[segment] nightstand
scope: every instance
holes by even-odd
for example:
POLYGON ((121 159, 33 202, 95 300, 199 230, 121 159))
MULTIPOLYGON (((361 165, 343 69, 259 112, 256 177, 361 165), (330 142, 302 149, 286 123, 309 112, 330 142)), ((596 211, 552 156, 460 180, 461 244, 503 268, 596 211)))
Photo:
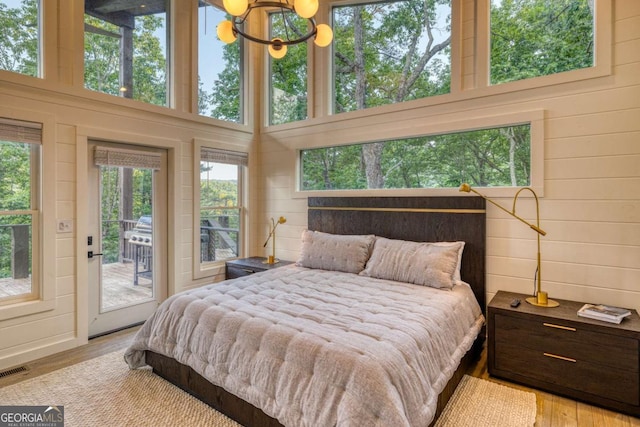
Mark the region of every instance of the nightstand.
POLYGON ((584 303, 557 299, 561 306, 554 308, 537 307, 524 302, 528 295, 499 291, 488 305, 488 370, 491 375, 635 416, 640 416, 640 319, 635 309, 620 325, 579 317, 576 312, 584 303), (518 307, 511 307, 510 303, 516 298, 522 301, 518 307))
POLYGON ((225 262, 226 272, 225 278, 230 279, 269 270, 294 263, 291 261, 281 261, 275 264, 266 264, 262 262, 266 259, 263 257, 249 257, 247 258, 237 259, 225 262))

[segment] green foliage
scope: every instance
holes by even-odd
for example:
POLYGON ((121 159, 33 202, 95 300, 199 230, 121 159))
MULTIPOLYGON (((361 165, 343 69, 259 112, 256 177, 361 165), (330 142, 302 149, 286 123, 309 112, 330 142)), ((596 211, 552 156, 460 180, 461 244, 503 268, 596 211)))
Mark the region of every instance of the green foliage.
MULTIPOLYGON (((133 88, 132 93, 125 93, 124 96, 147 103, 159 105, 167 105, 167 79, 166 74, 167 62, 160 40, 156 35, 157 31, 165 25, 165 19, 159 16, 149 15, 136 18, 133 36, 133 88)), ((120 59, 120 39, 115 37, 85 31, 84 75, 86 88, 116 96, 120 96, 121 83, 120 79, 120 69, 122 65, 120 59)), ((120 32, 119 27, 91 16, 85 14, 85 23, 116 35, 120 32)))
MULTIPOLYGON (((465 181, 477 186, 521 186, 529 184, 530 153, 529 125, 519 125, 506 128, 488 129, 389 141, 384 144, 380 162, 384 180, 384 188, 423 188, 456 187, 465 181)), ((361 153, 363 144, 347 146, 302 150, 302 190, 368 189, 361 153)))
MULTIPOLYGON (((28 211, 32 209, 32 187, 31 176, 32 154, 40 148, 31 144, 5 141, 0 141, 0 211, 16 212, 12 214, 0 215, 0 278, 11 277, 12 237, 13 225, 32 225, 32 216, 20 211, 28 211)), ((32 159, 37 160, 37 155, 32 159)))
MULTIPOLYGON (((211 116, 217 119, 239 123, 242 117, 241 98, 242 95, 241 84, 242 79, 240 66, 241 60, 242 45, 240 39, 234 43, 223 46, 223 60, 226 65, 224 70, 219 74, 210 95, 203 87, 201 95, 202 102, 213 106, 211 116)), ((200 108, 200 112, 206 111, 204 105, 200 108)))
POLYGON ((35 0, 23 0, 20 8, 10 8, 0 0, 0 69, 11 71, 32 76, 38 76, 39 48, 39 2, 35 0))
MULTIPOLYGON (((289 46, 286 56, 280 59, 269 58, 270 64, 271 87, 270 102, 270 124, 279 124, 307 119, 307 42, 289 46)), ((295 13, 287 12, 282 14, 274 13, 269 15, 271 32, 271 39, 285 33, 285 21, 292 28, 296 29, 300 28, 291 38, 299 37, 305 33, 307 20, 299 17, 295 13)))
POLYGON ((334 52, 334 111, 338 113, 448 93, 450 88, 450 0, 405 0, 401 1, 342 6, 333 8, 334 52))
POLYGON ((101 206, 102 228, 102 262, 106 264, 120 261, 120 240, 122 236, 123 227, 122 220, 128 220, 135 221, 142 216, 152 214, 153 198, 153 171, 149 169, 132 168, 132 193, 123 195, 122 186, 124 169, 130 168, 112 167, 101 167, 101 206), (121 207, 123 201, 121 197, 131 197, 132 207, 131 217, 123 218, 121 207))
POLYGON ((495 84, 558 73, 593 66, 594 22, 593 13, 589 5, 589 0, 503 0, 497 2, 493 0, 491 10, 491 83, 495 84))

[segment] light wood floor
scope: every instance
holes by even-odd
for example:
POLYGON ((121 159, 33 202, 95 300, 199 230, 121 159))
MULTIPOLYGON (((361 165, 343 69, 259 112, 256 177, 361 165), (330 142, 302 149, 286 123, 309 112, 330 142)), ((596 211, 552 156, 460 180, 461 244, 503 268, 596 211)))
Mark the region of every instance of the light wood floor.
MULTIPOLYGON (((566 426, 593 427, 640 427, 640 419, 621 414, 537 390, 489 377, 487 370, 486 348, 478 363, 469 370, 468 374, 523 390, 535 392, 537 399, 537 412, 536 427, 562 427, 566 426)), ((139 326, 108 335, 93 339, 87 345, 38 360, 26 365, 28 371, 0 378, 0 387, 6 386, 93 358, 118 350, 127 348, 139 326)))

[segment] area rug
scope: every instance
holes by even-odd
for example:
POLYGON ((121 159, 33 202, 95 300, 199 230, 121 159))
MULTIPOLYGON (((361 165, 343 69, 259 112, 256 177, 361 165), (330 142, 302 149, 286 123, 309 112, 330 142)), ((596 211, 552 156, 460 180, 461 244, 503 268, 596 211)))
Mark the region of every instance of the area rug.
POLYGON ((534 393, 523 391, 485 380, 465 375, 461 381, 434 427, 515 427, 534 426, 536 417, 536 397, 534 393))
MULTIPOLYGON (((123 351, 117 351, 0 389, 0 405, 64 406, 65 427, 82 426, 185 426, 240 427, 240 425, 173 385, 153 374, 150 369, 129 370, 123 359, 123 351)), ((535 395, 471 377, 465 376, 437 424, 438 427, 483 426, 521 426, 534 425, 536 411, 535 395)))

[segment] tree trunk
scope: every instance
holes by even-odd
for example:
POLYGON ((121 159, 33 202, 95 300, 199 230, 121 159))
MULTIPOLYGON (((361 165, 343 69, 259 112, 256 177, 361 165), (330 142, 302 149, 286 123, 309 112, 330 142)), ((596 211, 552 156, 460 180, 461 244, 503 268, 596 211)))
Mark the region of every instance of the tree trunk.
MULTIPOLYGON (((354 70, 356 82, 355 96, 358 111, 366 108, 366 81, 364 51, 364 27, 362 14, 364 10, 364 6, 358 6, 354 8, 354 15, 353 19, 354 27, 354 70)), ((381 160, 384 143, 373 143, 371 144, 364 144, 362 148, 362 154, 368 188, 383 188, 384 184, 384 178, 382 173, 381 160)))

